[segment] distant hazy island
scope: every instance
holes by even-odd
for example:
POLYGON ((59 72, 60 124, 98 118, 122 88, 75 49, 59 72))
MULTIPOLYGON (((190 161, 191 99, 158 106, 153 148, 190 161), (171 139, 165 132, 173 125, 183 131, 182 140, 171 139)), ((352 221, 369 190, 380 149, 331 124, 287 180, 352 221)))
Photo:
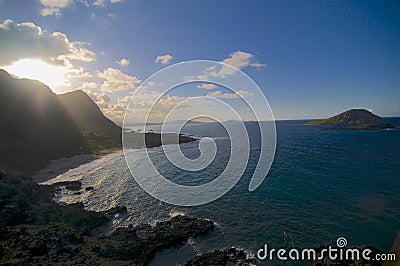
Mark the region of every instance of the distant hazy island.
POLYGON ((313 120, 305 124, 312 125, 336 125, 328 129, 337 130, 378 130, 382 129, 395 128, 392 124, 383 122, 382 118, 364 109, 351 109, 349 110, 334 116, 327 119, 319 120, 313 120))

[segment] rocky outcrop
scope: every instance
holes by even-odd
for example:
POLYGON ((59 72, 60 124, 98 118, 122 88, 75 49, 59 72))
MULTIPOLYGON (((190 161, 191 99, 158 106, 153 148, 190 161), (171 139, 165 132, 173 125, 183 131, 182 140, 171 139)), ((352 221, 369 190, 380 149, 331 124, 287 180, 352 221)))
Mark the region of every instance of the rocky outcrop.
POLYGON ((23 224, 15 226, 8 226, 1 229, 1 235, 0 239, 3 247, 1 263, 40 264, 55 264, 60 263, 97 265, 101 263, 123 263, 133 265, 147 265, 157 252, 162 249, 182 245, 191 237, 197 237, 206 233, 213 228, 213 223, 209 221, 185 216, 178 216, 167 221, 159 222, 155 226, 145 225, 117 229, 112 235, 102 238, 81 234, 68 227, 53 223, 39 225, 33 224, 23 224))
MULTIPOLYGON (((146 224, 125 228, 119 228, 109 236, 99 237, 91 235, 94 229, 105 224, 116 214, 127 211, 125 207, 117 207, 101 213, 84 210, 82 202, 66 206, 59 206, 51 200, 57 187, 49 186, 41 186, 35 183, 30 179, 15 172, 0 172, 0 264, 14 264, 19 265, 36 264, 51 265, 55 264, 84 265, 146 265, 160 249, 178 246, 187 242, 189 238, 194 238, 205 234, 214 228, 213 221, 183 216, 177 216, 169 220, 159 222, 153 226, 146 224)), ((76 189, 78 183, 74 184, 76 189)), ((67 182, 62 185, 69 185, 67 182)))
POLYGON ((214 228, 212 221, 183 216, 176 216, 170 220, 159 222, 154 226, 145 224, 134 227, 122 228, 117 229, 112 235, 100 241, 91 239, 90 244, 98 256, 109 259, 124 260, 128 260, 137 265, 147 265, 157 252, 162 249, 172 247, 176 247, 186 243, 188 239, 204 235, 214 228))
POLYGON ((232 247, 232 248, 221 250, 217 250, 204 254, 200 254, 196 256, 185 264, 187 266, 210 265, 219 266, 223 266, 231 264, 241 266, 256 265, 256 259, 248 254, 246 251, 238 249, 232 247))
POLYGON ((145 147, 149 148, 158 147, 162 145, 174 144, 178 144, 196 141, 197 139, 191 136, 183 134, 169 133, 161 133, 163 134, 151 132, 145 133, 140 133, 128 132, 124 134, 124 148, 133 149, 141 148, 145 147))

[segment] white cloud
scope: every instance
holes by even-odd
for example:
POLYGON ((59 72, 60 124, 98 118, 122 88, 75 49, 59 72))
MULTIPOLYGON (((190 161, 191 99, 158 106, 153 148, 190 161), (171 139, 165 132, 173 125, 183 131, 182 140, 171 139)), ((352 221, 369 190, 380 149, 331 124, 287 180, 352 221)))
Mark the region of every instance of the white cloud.
MULTIPOLYGON (((174 113, 170 118, 172 120, 186 119, 187 115, 192 116, 196 116, 205 108, 214 108, 213 102, 203 98, 183 97, 166 95, 159 99, 162 93, 155 91, 143 90, 135 91, 134 96, 130 94, 117 99, 117 101, 113 103, 110 99, 104 92, 94 93, 89 90, 86 90, 88 94, 98 105, 106 116, 119 124, 121 124, 124 117, 128 123, 146 122, 159 122, 163 121, 173 108, 179 105, 178 109, 174 113), (129 102, 130 109, 126 113, 129 102), (183 104, 182 101, 191 100, 183 104), (151 108, 150 116, 148 112, 151 108)), ((87 84, 87 87, 96 86, 93 84, 87 84)), ((238 96, 228 97, 231 98, 239 98, 238 96)))
MULTIPOLYGON (((257 62, 252 62, 254 55, 239 50, 233 53, 227 58, 221 62, 232 66, 238 69, 240 69, 244 68, 248 66, 255 67, 261 67, 265 65, 257 62)), ((214 69, 216 68, 214 65, 213 67, 206 69, 207 74, 215 77, 219 77, 224 78, 235 73, 236 69, 230 67, 224 66, 223 66, 218 70, 214 69)))
POLYGON ((117 17, 117 16, 111 13, 107 13, 107 16, 112 19, 118 18, 117 17))
POLYGON ((254 62, 256 63, 251 63, 250 66, 253 67, 257 68, 265 66, 265 64, 254 62))
POLYGON ((87 93, 90 98, 99 106, 99 108, 103 110, 103 112, 109 108, 111 100, 110 97, 103 93, 96 93, 86 89, 81 89, 83 90, 87 93))
MULTIPOLYGON (((91 5, 99 7, 105 7, 108 2, 112 4, 121 2, 124 0, 92 0, 92 1, 91 5)), ((84 0, 84 3, 87 5, 85 6, 90 6, 90 5, 87 0, 84 0)))
POLYGON ((60 16, 61 16, 60 9, 58 8, 50 8, 44 7, 43 9, 42 7, 41 14, 43 16, 49 16, 53 15, 57 17, 60 16))
POLYGON ((167 54, 166 55, 158 56, 157 57, 155 61, 157 63, 161 62, 163 64, 167 64, 174 58, 171 55, 167 54))
POLYGON ((43 16, 47 16, 51 15, 60 16, 61 14, 60 12, 62 8, 64 8, 71 4, 72 1, 70 0, 40 0, 40 1, 43 6, 43 7, 41 10, 41 15, 43 16))
POLYGON ((63 8, 69 5, 72 2, 69 0, 40 0, 40 1, 43 6, 50 7, 63 8))
POLYGON ((110 97, 105 94, 104 92, 100 93, 97 93, 89 91, 85 91, 89 96, 99 107, 103 113, 105 115, 109 118, 114 121, 118 124, 121 124, 128 104, 131 97, 130 95, 119 98, 116 103, 111 103, 111 101, 110 97))
POLYGON ((196 81, 202 80, 203 81, 207 81, 209 78, 210 77, 204 74, 201 75, 193 76, 184 76, 183 79, 185 82, 196 81))
POLYGON ((95 60, 95 53, 87 48, 84 48, 85 43, 77 42, 71 42, 64 33, 54 32, 50 33, 31 22, 20 23, 18 24, 11 20, 5 20, 0 26, 0 51, 7 51, 0 54, 0 65, 9 65, 21 59, 28 58, 37 58, 50 64, 67 66, 71 66, 70 60, 74 60, 88 62, 95 60))
MULTIPOLYGON (((79 3, 82 4, 87 7, 93 6, 102 8, 105 7, 108 2, 112 4, 121 2, 124 0, 40 0, 41 5, 42 3, 41 15, 44 16, 54 16, 58 17, 61 16, 61 10, 75 3, 79 3)), ((106 15, 113 18, 117 17, 115 15, 109 13, 106 15)))
POLYGON ((217 98, 231 99, 244 98, 248 96, 254 95, 253 94, 247 91, 241 90, 237 91, 239 92, 231 93, 222 93, 221 91, 217 91, 210 93, 207 94, 207 96, 209 96, 217 98))
POLYGON ((122 58, 121 60, 116 63, 118 64, 122 67, 126 67, 126 66, 130 65, 130 60, 126 59, 127 58, 122 58))
POLYGON ((165 95, 159 99, 161 93, 156 91, 142 90, 134 92, 133 97, 130 95, 118 99, 115 104, 109 103, 105 105, 101 97, 102 94, 95 95, 96 102, 103 106, 102 110, 106 116, 120 124, 123 118, 127 119, 128 123, 143 122, 147 119, 148 122, 160 122, 164 120, 169 112, 178 105, 179 111, 175 112, 171 119, 176 120, 183 119, 188 114, 197 115, 206 106, 208 108, 212 108, 212 102, 208 102, 207 100, 202 98, 184 97, 165 95), (130 100, 130 108, 125 117, 125 113, 130 100), (148 111, 151 109, 150 115, 148 117, 148 111), (186 100, 190 100, 189 102, 181 103, 186 100))
MULTIPOLYGON (((130 111, 126 118, 130 121, 144 121, 148 115, 148 111, 151 109, 148 122, 157 122, 162 121, 171 110, 179 104, 188 99, 190 99, 193 97, 186 97, 172 96, 166 95, 161 98, 156 102, 156 101, 161 95, 161 93, 156 91, 140 90, 135 93, 131 101, 130 111)), ((185 113, 190 112, 190 107, 185 105, 180 105, 178 110, 183 110, 185 107, 185 113)))
POLYGON ((248 66, 250 64, 250 60, 254 57, 252 54, 246 52, 238 51, 233 53, 232 53, 229 58, 224 59, 222 62, 229 65, 233 66, 240 69, 241 68, 248 66))
POLYGON ((92 89, 96 89, 99 88, 100 85, 98 83, 92 82, 83 82, 81 86, 77 89, 80 90, 82 90, 88 92, 92 90, 92 89))
POLYGON ((105 5, 105 4, 104 0, 97 0, 93 1, 92 5, 100 7, 104 7, 105 5))
POLYGON ((210 83, 203 83, 199 85, 196 87, 203 89, 214 89, 218 87, 214 84, 210 83))
POLYGON ((68 74, 68 78, 80 78, 82 79, 91 78, 94 76, 91 73, 86 71, 83 67, 78 66, 71 69, 70 70, 68 74))
POLYGON ((137 78, 137 77, 126 74, 119 70, 109 67, 109 68, 103 71, 98 73, 98 77, 99 77, 105 80, 103 84, 101 86, 101 90, 105 92, 111 92, 124 91, 135 88, 136 84, 140 83, 142 81, 137 78))

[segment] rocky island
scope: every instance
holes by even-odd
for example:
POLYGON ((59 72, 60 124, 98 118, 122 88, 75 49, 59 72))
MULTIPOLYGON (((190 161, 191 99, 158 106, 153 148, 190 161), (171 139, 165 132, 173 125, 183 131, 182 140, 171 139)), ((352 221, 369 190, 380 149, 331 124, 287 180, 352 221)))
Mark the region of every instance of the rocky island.
POLYGON ((306 124, 311 125, 332 125, 331 130, 377 130, 391 128, 395 128, 392 124, 383 122, 382 118, 364 109, 351 109, 330 118, 321 120, 313 120, 306 123, 306 124))

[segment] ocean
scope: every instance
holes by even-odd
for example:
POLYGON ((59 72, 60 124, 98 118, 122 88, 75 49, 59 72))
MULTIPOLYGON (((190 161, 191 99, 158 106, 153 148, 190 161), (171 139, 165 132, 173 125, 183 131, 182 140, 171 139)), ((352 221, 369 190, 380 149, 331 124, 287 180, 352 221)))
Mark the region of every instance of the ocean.
MULTIPOLYGON (((385 252, 389 250, 400 227, 400 129, 371 131, 324 130, 325 126, 304 125, 304 121, 276 121, 277 145, 274 161, 267 177, 258 189, 249 193, 248 185, 259 154, 259 133, 256 122, 246 122, 251 145, 249 162, 242 177, 232 190, 220 198, 210 203, 194 207, 180 207, 164 203, 148 195, 131 176, 122 153, 116 153, 72 170, 59 177, 68 180, 80 179, 84 187, 91 186, 95 189, 78 194, 64 190, 56 198, 61 203, 83 202, 88 210, 100 211, 119 205, 127 206, 129 214, 114 220, 112 227, 151 223, 168 218, 173 215, 181 214, 210 219, 216 223, 216 229, 206 236, 192 240, 182 248, 161 251, 153 261, 151 265, 173 265, 184 262, 195 254, 233 246, 256 252, 266 244, 272 248, 307 248, 317 245, 335 245, 337 237, 345 237, 350 245, 371 245, 385 252)), ((222 127, 216 123, 200 123, 185 125, 182 132, 202 137, 213 137, 218 149, 215 160, 206 169, 196 172, 181 171, 167 161, 161 147, 149 149, 150 157, 160 172, 174 182, 187 185, 202 184, 210 181, 223 171, 229 157, 230 141, 222 127)), ((136 173, 146 175, 147 169, 140 164, 146 154, 142 149, 130 151, 128 157, 136 173)), ((200 154, 197 142, 181 144, 182 152, 189 158, 197 158, 200 154)), ((400 118, 385 118, 384 120, 400 128, 400 118)))

